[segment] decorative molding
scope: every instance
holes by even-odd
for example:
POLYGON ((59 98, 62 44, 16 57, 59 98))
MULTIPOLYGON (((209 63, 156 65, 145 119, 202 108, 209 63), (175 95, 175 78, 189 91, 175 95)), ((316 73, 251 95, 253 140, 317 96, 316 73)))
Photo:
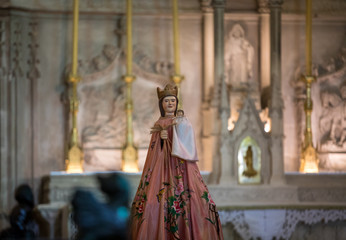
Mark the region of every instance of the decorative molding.
POLYGON ((275 187, 267 185, 260 185, 256 184, 252 185, 244 185, 232 186, 231 187, 229 183, 228 186, 224 186, 210 185, 209 189, 216 203, 219 208, 225 208, 233 206, 250 206, 254 207, 267 206, 283 206, 289 204, 297 204, 297 188, 292 186, 286 187, 275 187))
POLYGON ((298 197, 299 201, 306 202, 346 202, 346 189, 329 187, 327 188, 317 188, 299 187, 298 190, 298 197))

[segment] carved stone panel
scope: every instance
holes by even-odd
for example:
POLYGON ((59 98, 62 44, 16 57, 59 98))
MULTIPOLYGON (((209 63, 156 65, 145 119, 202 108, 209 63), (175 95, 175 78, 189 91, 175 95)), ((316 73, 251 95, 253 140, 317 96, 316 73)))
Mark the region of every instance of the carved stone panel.
MULTIPOLYGON (((312 115, 312 128, 314 140, 319 154, 320 164, 320 171, 346 171, 346 163, 345 159, 346 153, 346 80, 346 48, 342 48, 337 56, 330 59, 321 64, 314 65, 313 69, 313 73, 316 77, 317 82, 312 85, 312 97, 314 105, 312 115)), ((294 85, 296 98, 298 102, 296 106, 297 110, 297 126, 299 139, 298 144, 302 143, 304 138, 305 124, 304 104, 305 94, 305 86, 297 80, 294 85)), ((302 72, 302 70, 297 70, 297 72, 302 72)), ((297 74, 296 78, 301 77, 297 74)))
MULTIPOLYGON (((122 77, 125 73, 125 52, 113 46, 106 45, 103 52, 98 56, 94 57, 92 61, 86 61, 80 65, 89 66, 84 68, 85 75, 84 75, 78 89, 78 93, 80 100, 79 123, 85 157, 85 170, 121 170, 121 154, 122 148, 125 142, 126 130, 126 123, 125 100, 126 91, 125 84, 122 77)), ((143 165, 144 158, 150 138, 150 129, 159 116, 159 111, 157 105, 156 86, 162 86, 168 82, 172 67, 171 63, 152 60, 140 50, 134 51, 134 74, 137 78, 132 85, 132 94, 134 110, 133 115, 134 143, 139 149, 140 166, 143 165)))

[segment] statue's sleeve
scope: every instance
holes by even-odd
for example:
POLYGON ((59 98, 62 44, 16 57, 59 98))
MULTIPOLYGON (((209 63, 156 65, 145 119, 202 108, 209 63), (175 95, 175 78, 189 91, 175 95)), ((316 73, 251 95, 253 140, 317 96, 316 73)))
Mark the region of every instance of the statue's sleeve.
POLYGON ((172 155, 188 161, 198 161, 197 152, 195 141, 195 137, 193 129, 191 124, 186 117, 182 117, 182 118, 178 120, 176 125, 173 126, 173 134, 172 151, 172 155))

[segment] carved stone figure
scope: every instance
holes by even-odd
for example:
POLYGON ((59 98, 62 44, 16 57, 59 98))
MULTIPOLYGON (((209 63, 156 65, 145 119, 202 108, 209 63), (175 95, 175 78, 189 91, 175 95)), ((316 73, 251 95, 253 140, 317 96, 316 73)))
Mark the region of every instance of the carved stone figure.
POLYGON ((253 167, 253 154, 251 146, 248 146, 245 157, 244 158, 246 165, 246 169, 243 171, 243 175, 247 177, 252 177, 256 175, 257 173, 257 172, 253 167))
POLYGON ((254 48, 245 37, 245 33, 243 29, 240 24, 235 24, 232 28, 225 42, 225 70, 227 76, 226 81, 234 87, 241 86, 247 83, 252 78, 253 74, 253 70, 254 48))
POLYGON ((322 107, 323 108, 322 113, 320 120, 320 128, 322 135, 322 142, 325 142, 331 140, 333 144, 342 147, 346 139, 346 82, 341 87, 339 92, 326 91, 321 93, 321 97, 322 107))

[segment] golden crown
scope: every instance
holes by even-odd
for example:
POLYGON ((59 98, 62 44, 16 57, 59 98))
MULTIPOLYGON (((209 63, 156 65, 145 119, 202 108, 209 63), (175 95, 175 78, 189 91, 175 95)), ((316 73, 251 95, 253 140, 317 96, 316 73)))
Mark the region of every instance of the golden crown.
POLYGON ((178 90, 177 86, 174 86, 170 84, 167 84, 163 90, 161 90, 158 86, 157 89, 157 94, 159 99, 161 99, 167 96, 173 96, 177 97, 178 91, 178 90))

